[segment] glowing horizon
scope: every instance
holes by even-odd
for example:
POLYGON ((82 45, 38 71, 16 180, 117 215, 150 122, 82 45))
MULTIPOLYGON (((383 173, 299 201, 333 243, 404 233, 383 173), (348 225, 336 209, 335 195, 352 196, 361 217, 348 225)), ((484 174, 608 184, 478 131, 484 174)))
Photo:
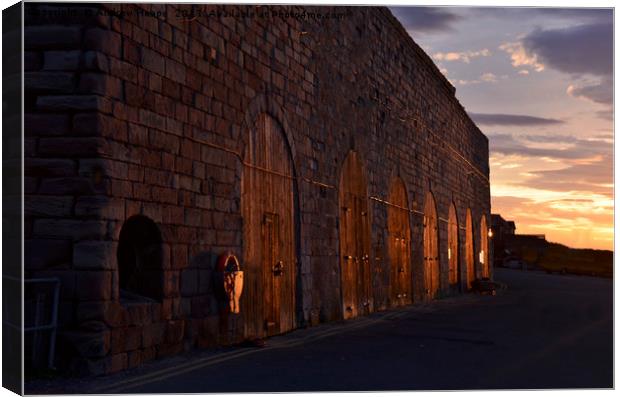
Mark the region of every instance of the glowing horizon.
POLYGON ((440 70, 456 88, 456 96, 479 127, 489 139, 492 212, 516 223, 517 233, 530 234, 545 234, 548 241, 560 243, 574 248, 613 249, 613 58, 613 10, 607 9, 432 7, 391 7, 392 11, 413 38, 434 60, 440 70))

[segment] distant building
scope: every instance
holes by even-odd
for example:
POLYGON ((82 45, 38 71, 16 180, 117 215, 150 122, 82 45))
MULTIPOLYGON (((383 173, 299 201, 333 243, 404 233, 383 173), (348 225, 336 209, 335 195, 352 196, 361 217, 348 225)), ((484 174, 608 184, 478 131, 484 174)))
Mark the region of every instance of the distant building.
POLYGON ((516 234, 516 226, 514 221, 506 220, 499 214, 491 214, 491 228, 493 236, 492 240, 493 248, 493 260, 494 266, 505 266, 507 261, 516 261, 535 262, 542 253, 547 243, 545 234, 516 234))
POLYGON ((493 234, 496 239, 503 239, 504 236, 509 235, 514 235, 516 230, 515 221, 506 221, 501 215, 497 214, 491 214, 491 227, 493 234))

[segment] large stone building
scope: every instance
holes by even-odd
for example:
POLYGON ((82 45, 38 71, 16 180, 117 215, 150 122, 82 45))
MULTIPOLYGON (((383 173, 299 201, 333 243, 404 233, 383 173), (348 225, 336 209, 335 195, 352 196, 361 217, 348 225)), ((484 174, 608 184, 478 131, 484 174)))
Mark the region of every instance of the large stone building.
POLYGON ((192 348, 234 343, 466 291, 473 278, 490 276, 487 227, 490 212, 488 142, 460 105, 449 82, 385 7, 286 7, 179 5, 71 5, 30 3, 25 10, 25 277, 56 277, 61 281, 57 365, 93 373, 109 373, 192 348), (238 315, 229 311, 216 259, 228 250, 238 255, 245 278, 238 315))

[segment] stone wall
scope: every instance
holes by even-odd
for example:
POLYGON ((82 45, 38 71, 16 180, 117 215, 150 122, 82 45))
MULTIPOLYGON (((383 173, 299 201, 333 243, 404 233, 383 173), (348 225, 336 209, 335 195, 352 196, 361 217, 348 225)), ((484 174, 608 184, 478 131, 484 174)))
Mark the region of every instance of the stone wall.
POLYGON ((27 277, 59 276, 61 285, 59 360, 63 366, 90 373, 111 373, 159 357, 194 348, 239 342, 245 337, 243 323, 236 315, 225 315, 215 287, 213 270, 217 256, 228 250, 242 254, 242 223, 240 205, 241 154, 254 119, 265 111, 278 121, 286 134, 297 176, 298 209, 297 320, 299 327, 341 318, 338 231, 338 187, 341 167, 350 149, 359 152, 368 175, 372 232, 373 291, 376 310, 388 309, 389 270, 386 261, 387 195, 392 175, 400 175, 407 188, 411 217, 414 303, 424 301, 422 231, 424 200, 429 190, 435 198, 439 219, 442 296, 458 292, 448 287, 447 226, 449 204, 455 202, 460 228, 460 275, 464 281, 465 209, 472 209, 476 247, 480 246, 480 218, 490 214, 488 142, 454 97, 454 89, 386 8, 370 7, 223 7, 200 5, 61 5, 27 4, 25 36, 25 228, 27 277), (122 298, 119 290, 117 248, 124 221, 139 214, 155 222, 162 236, 162 287, 157 300, 122 298), (252 15, 216 15, 217 10, 252 15))

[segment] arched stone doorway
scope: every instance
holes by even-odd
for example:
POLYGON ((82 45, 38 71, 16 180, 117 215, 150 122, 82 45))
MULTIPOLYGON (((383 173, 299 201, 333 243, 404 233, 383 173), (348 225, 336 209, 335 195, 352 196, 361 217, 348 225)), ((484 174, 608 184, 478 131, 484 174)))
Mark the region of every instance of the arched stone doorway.
POLYGON ((244 316, 247 337, 262 337, 284 332, 293 329, 295 325, 295 287, 296 273, 294 183, 294 167, 291 152, 280 124, 268 114, 262 113, 257 118, 253 127, 250 131, 244 154, 244 164, 241 187, 243 227, 244 289, 240 305, 244 316))
POLYGON ((339 186, 340 232, 341 291, 342 299, 343 318, 347 319, 372 312, 372 302, 370 263, 370 218, 367 191, 367 178, 361 161, 358 154, 354 151, 350 151, 344 163, 341 173, 339 186))
POLYGON ((474 246, 473 225, 471 211, 468 207, 466 214, 466 219, 465 232, 466 236, 465 251, 466 271, 467 277, 467 289, 471 289, 472 283, 475 279, 474 252, 474 246))
POLYGON ((387 243, 388 253, 388 257, 390 261, 390 303, 394 306, 398 306, 411 303, 411 287, 412 281, 411 277, 410 264, 411 235, 409 219, 409 215, 407 194, 405 185, 400 177, 394 177, 390 186, 388 201, 392 204, 388 206, 388 239, 387 243))
POLYGON ((452 288, 458 286, 460 277, 459 260, 459 239, 458 235, 459 233, 458 229, 459 229, 458 221, 455 204, 452 202, 449 208, 448 227, 448 251, 449 273, 449 283, 452 288))
POLYGON ((438 220, 435 202, 432 193, 428 192, 426 196, 424 211, 424 266, 425 288, 427 297, 431 299, 435 298, 439 292, 440 280, 439 251, 438 240, 438 220))
POLYGON ((488 230, 486 216, 482 215, 480 223, 480 250, 479 257, 480 265, 481 277, 488 278, 489 276, 489 251, 488 234, 488 230))

